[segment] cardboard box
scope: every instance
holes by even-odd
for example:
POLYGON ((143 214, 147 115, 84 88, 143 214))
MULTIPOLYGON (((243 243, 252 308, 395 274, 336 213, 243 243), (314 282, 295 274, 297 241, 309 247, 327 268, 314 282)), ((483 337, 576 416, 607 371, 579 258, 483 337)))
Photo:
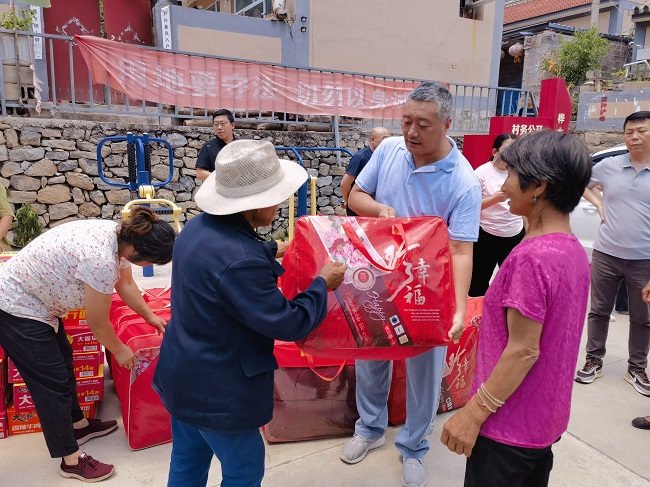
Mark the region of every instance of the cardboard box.
POLYGON ((86 313, 86 309, 77 309, 68 311, 62 318, 62 320, 67 331, 68 326, 87 326, 86 313))
POLYGON ((4 350, 0 345, 0 360, 4 360, 6 357, 6 355, 4 350))
POLYGON ((7 416, 6 412, 4 410, 0 411, 0 439, 6 438, 8 436, 7 429, 7 416))
POLYGON ((100 361, 102 353, 100 352, 93 352, 89 353, 77 353, 73 354, 73 365, 75 377, 78 379, 89 377, 93 377, 99 375, 99 367, 104 363, 100 361))
POLYGON ((87 325, 64 325, 67 337, 72 347, 73 353, 78 353, 99 352, 101 348, 99 343, 96 339, 87 325))
POLYGON ((99 402, 89 402, 87 403, 80 403, 80 407, 84 415, 88 419, 92 419, 97 417, 99 406, 99 402))
POLYGON ((13 406, 16 411, 22 412, 34 409, 34 405, 33 400, 29 391, 24 383, 13 383, 13 398, 14 396, 13 406))
POLYGON ((42 431, 40 420, 35 410, 22 411, 18 411, 11 406, 7 410, 7 429, 9 435, 14 435, 34 433, 42 431))
POLYGON ((100 365, 99 369, 99 373, 97 376, 77 379, 77 394, 80 404, 103 400, 104 379, 103 374, 103 365, 100 365))
POLYGON ((17 383, 21 383, 24 381, 23 380, 21 376, 12 360, 9 357, 8 362, 8 382, 12 384, 17 383))
POLYGON ((12 394, 12 387, 10 387, 7 378, 7 360, 0 359, 0 411, 4 410, 10 402, 12 394))

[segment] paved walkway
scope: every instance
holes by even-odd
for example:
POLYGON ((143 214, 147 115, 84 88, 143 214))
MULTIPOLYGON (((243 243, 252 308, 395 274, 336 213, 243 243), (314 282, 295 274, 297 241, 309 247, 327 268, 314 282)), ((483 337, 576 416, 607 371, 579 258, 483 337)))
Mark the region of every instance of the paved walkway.
MULTIPOLYGON (((550 482, 551 487, 650 487, 650 432, 633 428, 629 423, 633 417, 650 414, 650 399, 640 395, 622 379, 626 368, 628 316, 616 315, 617 319, 611 325, 603 378, 590 385, 575 384, 571 419, 568 431, 554 447, 555 463, 550 482)), ((264 487, 289 487, 296 486, 323 487, 341 486, 360 487, 401 486, 401 466, 398 453, 392 444, 398 429, 392 427, 388 432, 386 445, 370 453, 361 463, 351 466, 339 461, 338 454, 346 439, 268 445, 264 487)), ((102 419, 117 418, 121 429, 107 437, 93 440, 82 448, 98 459, 116 464, 116 474, 100 485, 126 487, 162 486, 166 484, 171 445, 164 445, 135 452, 128 448, 122 424, 120 409, 111 380, 107 380, 104 399, 99 414, 102 419)), ((49 458, 42 436, 35 434, 0 439, 0 486, 52 487, 78 485, 57 475, 58 461, 49 458)), ((464 458, 451 453, 439 443, 442 425, 452 412, 438 417, 431 439, 433 448, 424 460, 428 469, 430 486, 462 486, 464 471, 464 458)), ((143 287, 157 287, 169 283, 169 265, 162 269, 157 269, 154 278, 137 278, 143 287)), ((218 486, 221 478, 218 463, 215 459, 207 486, 218 486)))

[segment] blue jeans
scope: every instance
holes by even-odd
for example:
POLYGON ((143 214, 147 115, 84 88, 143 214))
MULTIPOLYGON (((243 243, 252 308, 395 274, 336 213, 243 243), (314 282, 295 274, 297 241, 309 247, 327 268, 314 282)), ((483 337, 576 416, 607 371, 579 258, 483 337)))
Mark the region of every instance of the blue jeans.
MULTIPOLYGON (((442 374, 446 357, 446 347, 439 347, 407 360, 407 385, 406 422, 396 436, 395 445, 405 459, 411 458, 422 459, 429 450, 429 443, 426 437, 432 432, 433 424, 439 403, 442 374)), ((356 360, 356 392, 357 406, 360 417, 355 426, 355 433, 367 439, 375 440, 384 435, 388 422, 387 404, 393 364, 389 361, 370 361, 356 360)))
POLYGON ((234 431, 208 431, 200 430, 178 420, 172 416, 172 451, 168 483, 168 487, 206 487, 209 469, 213 455, 217 456, 221 464, 222 474, 221 487, 259 487, 264 474, 264 461, 265 453, 264 444, 258 428, 234 431))

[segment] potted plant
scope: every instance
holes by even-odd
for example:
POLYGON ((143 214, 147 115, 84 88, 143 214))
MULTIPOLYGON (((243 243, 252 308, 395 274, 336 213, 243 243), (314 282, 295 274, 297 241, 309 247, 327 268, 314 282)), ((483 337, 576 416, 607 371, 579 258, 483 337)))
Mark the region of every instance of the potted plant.
POLYGON ((25 202, 16 213, 15 221, 12 227, 13 235, 12 246, 21 248, 27 245, 30 241, 39 236, 42 232, 42 227, 38 220, 38 215, 31 205, 25 202))
POLYGON ((30 66, 29 37, 17 34, 18 31, 30 31, 34 20, 35 14, 31 9, 21 9, 18 12, 13 4, 11 9, 3 14, 0 18, 0 28, 14 31, 14 33, 0 33, 0 39, 2 40, 3 56, 3 64, 14 64, 17 56, 21 66, 30 66), (18 57, 15 53, 18 52, 18 57))

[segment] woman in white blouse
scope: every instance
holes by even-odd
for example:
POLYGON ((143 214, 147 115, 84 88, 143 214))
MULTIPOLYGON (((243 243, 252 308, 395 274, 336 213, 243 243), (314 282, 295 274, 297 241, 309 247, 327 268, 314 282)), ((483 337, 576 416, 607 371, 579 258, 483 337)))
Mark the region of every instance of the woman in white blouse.
POLYGON ((115 467, 100 462, 80 451, 79 446, 92 438, 106 435, 117 427, 116 421, 104 421, 84 418, 77 399, 75 378, 72 365, 72 351, 60 317, 70 310, 86 307, 88 324, 97 340, 111 352, 122 367, 131 368, 136 364, 135 353, 118 338, 109 319, 113 288, 129 307, 162 332, 166 323, 146 305, 131 274, 131 264, 142 266, 167 263, 171 260, 173 245, 176 235, 173 229, 148 208, 139 207, 132 211, 131 218, 120 223, 104 220, 80 220, 64 224, 50 230, 38 237, 0 268, 0 345, 15 364, 29 390, 39 417, 51 458, 61 458, 60 476, 87 481, 99 481, 112 475, 115 467))
POLYGON ((497 136, 493 144, 491 160, 474 170, 481 183, 482 195, 481 215, 478 241, 474 245, 472 278, 469 292, 470 296, 484 296, 496 266, 500 266, 514 247, 520 243, 525 234, 522 216, 512 215, 506 202, 506 196, 501 188, 507 177, 506 165, 500 158, 499 153, 511 144, 516 137, 510 133, 504 133, 497 136))

